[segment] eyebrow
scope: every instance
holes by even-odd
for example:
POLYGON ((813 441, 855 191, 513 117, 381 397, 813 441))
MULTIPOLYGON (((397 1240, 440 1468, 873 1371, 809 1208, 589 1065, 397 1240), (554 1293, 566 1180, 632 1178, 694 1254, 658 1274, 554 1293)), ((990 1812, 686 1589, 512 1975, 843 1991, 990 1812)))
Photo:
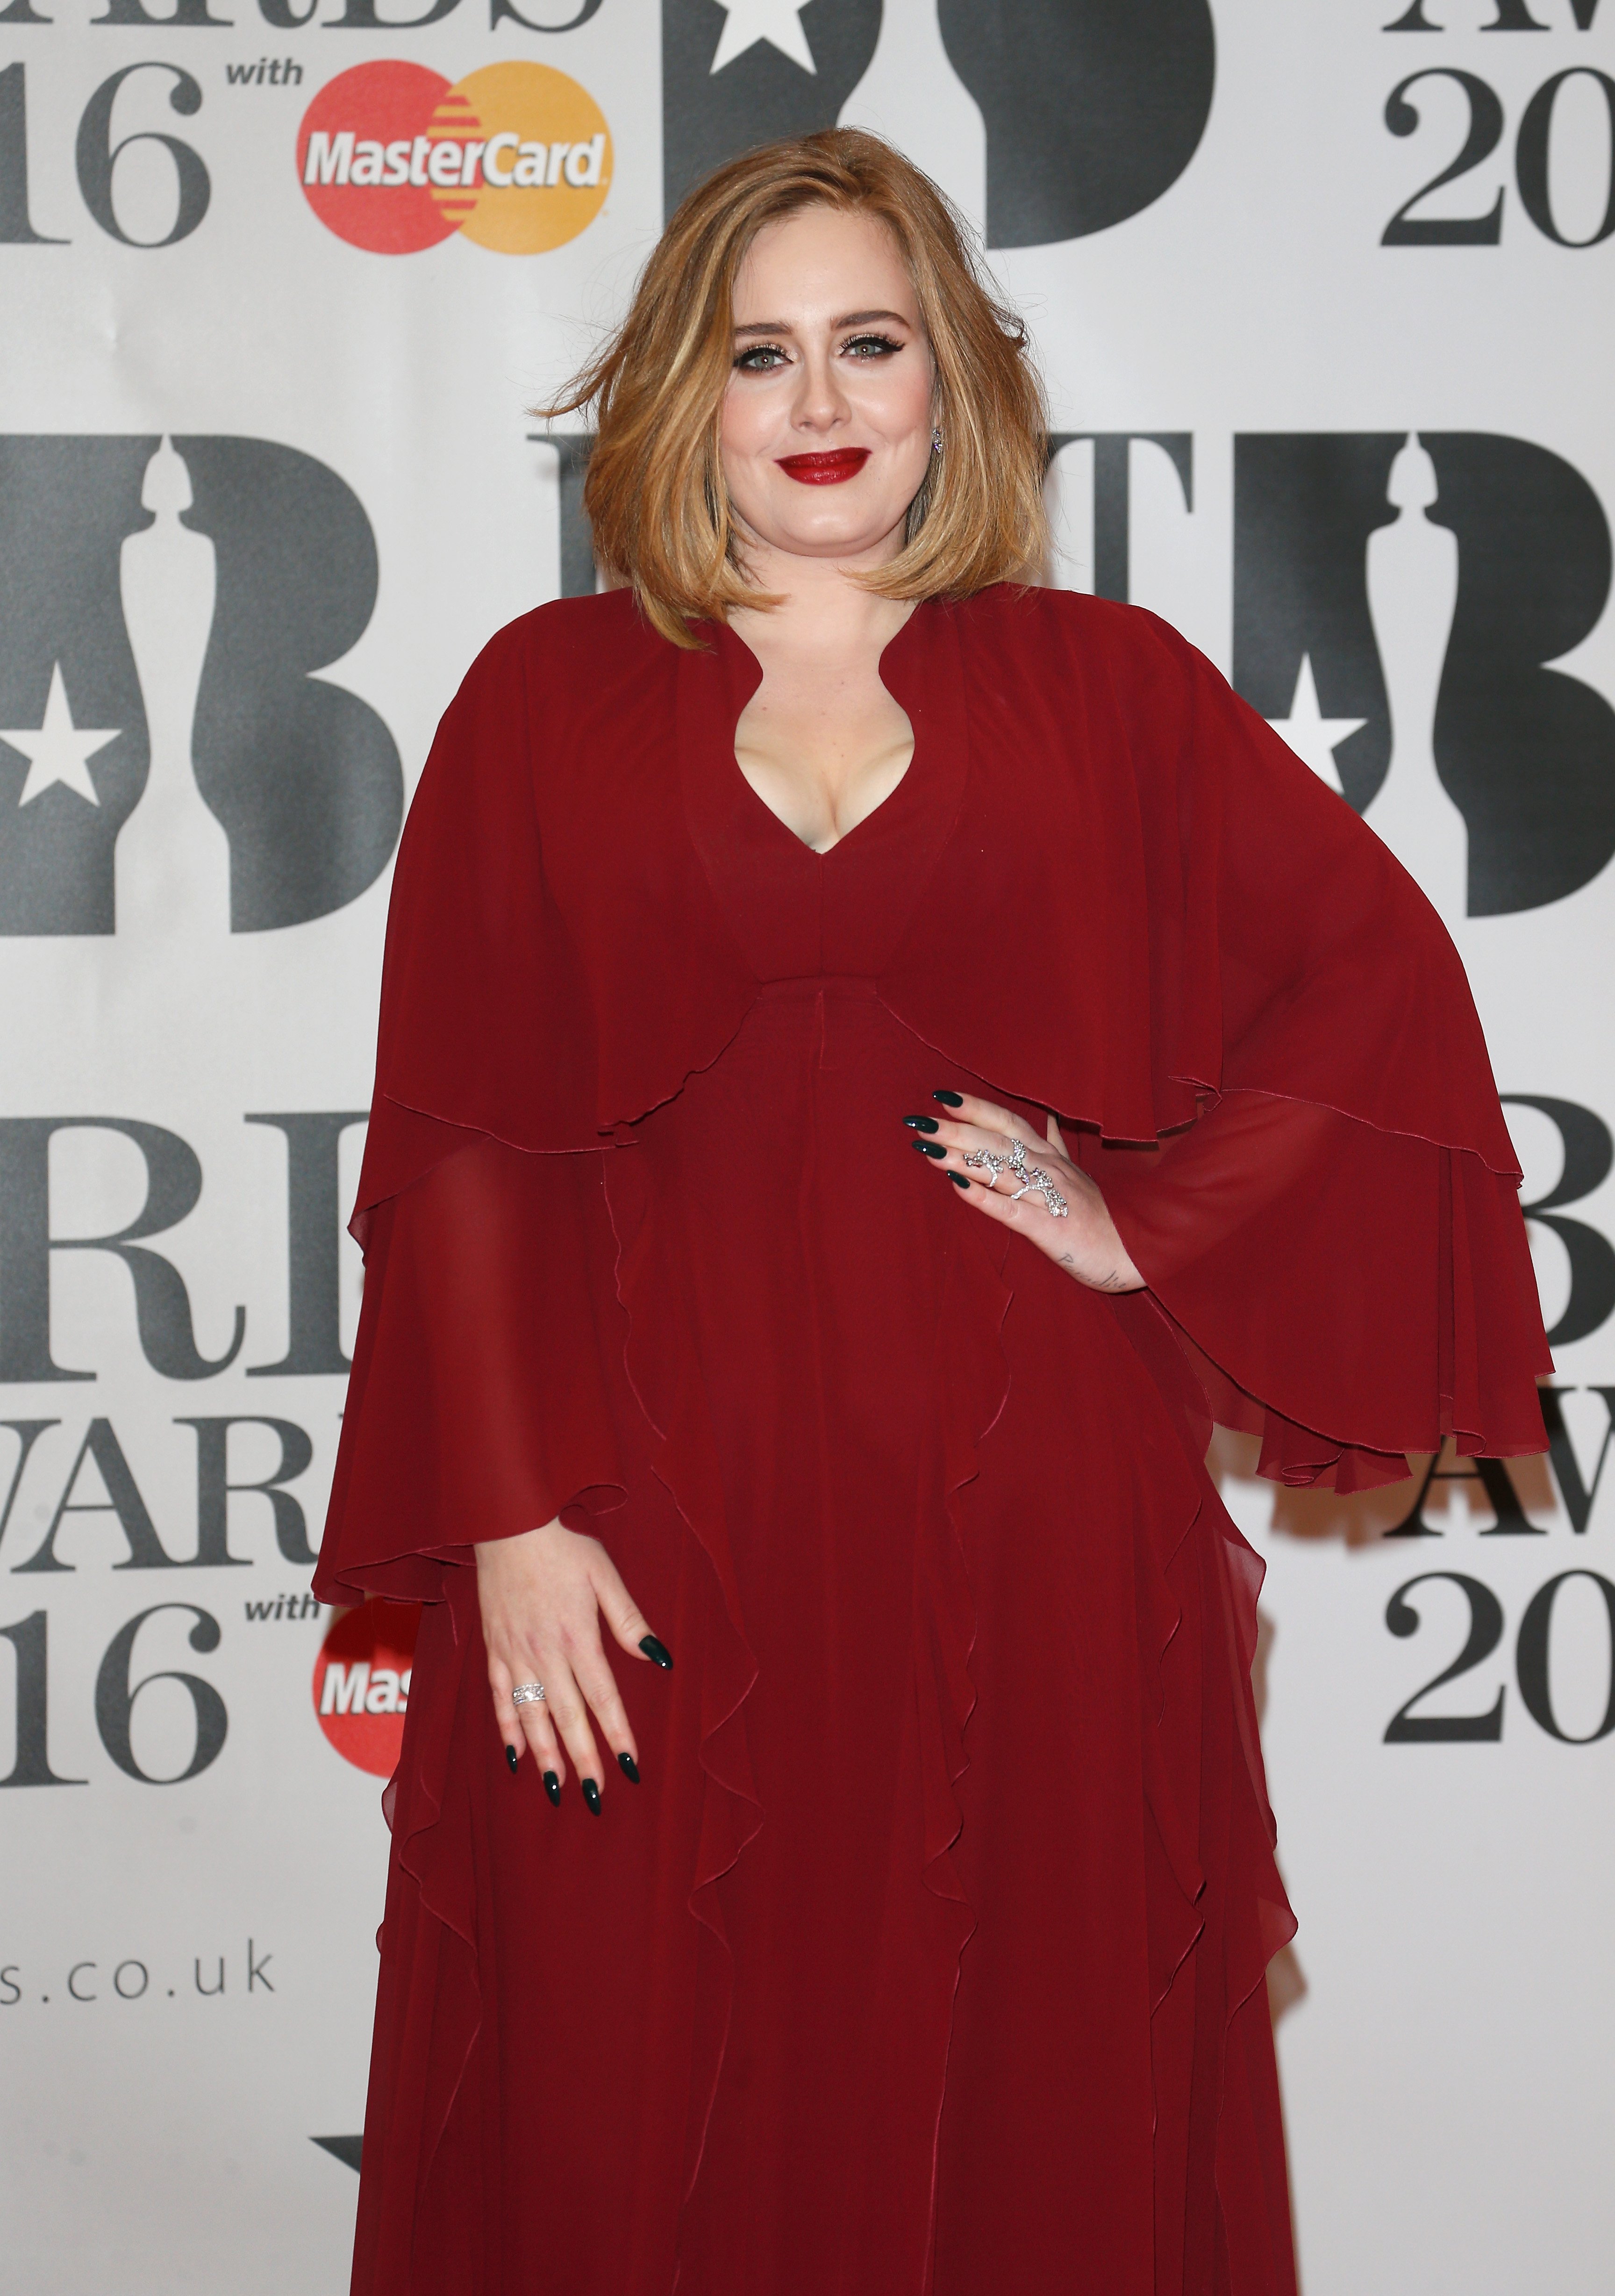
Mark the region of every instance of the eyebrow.
MULTIPOLYGON (((889 310, 865 310, 842 316, 832 323, 832 331, 854 325, 861 325, 881 322, 894 323, 906 327, 912 327, 914 323, 899 313, 889 310)), ((778 321, 753 323, 736 326, 734 331, 736 335, 767 334, 783 334, 795 332, 789 322, 778 321)))

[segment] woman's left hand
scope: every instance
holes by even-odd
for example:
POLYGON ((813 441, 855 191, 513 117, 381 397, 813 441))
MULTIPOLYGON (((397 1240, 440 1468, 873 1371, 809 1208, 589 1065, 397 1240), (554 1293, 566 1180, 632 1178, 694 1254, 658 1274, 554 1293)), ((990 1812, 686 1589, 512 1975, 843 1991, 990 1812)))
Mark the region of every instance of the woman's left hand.
POLYGON ((1070 1160, 1056 1120, 1050 1116, 1045 1140, 1012 1111, 973 1097, 939 1093, 934 1097, 954 1111, 947 1117, 907 1117, 903 1120, 921 1136, 914 1144, 953 1177, 963 1202, 1013 1229, 1083 1284, 1106 1292, 1125 1292, 1144 1288, 1144 1282, 1124 1246, 1098 1186, 1070 1160))

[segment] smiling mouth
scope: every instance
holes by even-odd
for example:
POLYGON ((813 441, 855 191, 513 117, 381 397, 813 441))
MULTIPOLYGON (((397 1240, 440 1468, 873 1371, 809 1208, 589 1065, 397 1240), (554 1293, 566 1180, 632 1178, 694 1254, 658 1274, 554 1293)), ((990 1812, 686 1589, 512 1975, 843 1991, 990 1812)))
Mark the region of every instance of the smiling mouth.
POLYGON ((820 485, 840 483, 856 476, 869 458, 870 449, 849 448, 839 450, 797 455, 777 459, 777 466, 794 480, 803 484, 820 485))

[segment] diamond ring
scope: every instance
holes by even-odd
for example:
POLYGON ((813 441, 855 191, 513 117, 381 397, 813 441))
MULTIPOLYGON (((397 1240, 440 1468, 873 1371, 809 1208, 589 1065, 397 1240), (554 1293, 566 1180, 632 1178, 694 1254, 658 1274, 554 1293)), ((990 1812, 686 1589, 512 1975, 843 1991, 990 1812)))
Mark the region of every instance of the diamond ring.
POLYGON ((988 1170, 989 1177, 986 1184, 989 1190, 996 1188, 996 1177, 1006 1167, 1006 1160, 988 1150, 964 1152, 962 1160, 967 1166, 977 1170, 988 1170))
POLYGON ((1011 1139, 1007 1168, 1021 1184, 1012 1201, 1016 1201, 1034 1189, 1039 1192, 1051 1218, 1068 1217, 1068 1206, 1048 1174, 1040 1168, 1028 1164, 1024 1144, 1018 1139, 1011 1139))
POLYGON ((512 1703, 516 1705, 544 1701, 545 1697, 545 1686, 539 1682, 531 1682, 515 1687, 512 1693, 512 1703))

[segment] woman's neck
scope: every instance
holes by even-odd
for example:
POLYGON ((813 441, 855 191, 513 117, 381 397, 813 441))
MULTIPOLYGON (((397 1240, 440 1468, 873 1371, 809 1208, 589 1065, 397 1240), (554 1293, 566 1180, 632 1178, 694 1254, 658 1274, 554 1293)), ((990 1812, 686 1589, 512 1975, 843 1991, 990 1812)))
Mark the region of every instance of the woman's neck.
POLYGON ((768 654, 846 660, 879 653, 908 619, 914 602, 882 597, 852 578, 889 562, 902 543, 900 536, 856 561, 846 562, 793 554, 755 543, 745 549, 746 575, 762 593, 775 594, 782 603, 773 607, 735 609, 730 617, 733 628, 760 657, 768 654))

